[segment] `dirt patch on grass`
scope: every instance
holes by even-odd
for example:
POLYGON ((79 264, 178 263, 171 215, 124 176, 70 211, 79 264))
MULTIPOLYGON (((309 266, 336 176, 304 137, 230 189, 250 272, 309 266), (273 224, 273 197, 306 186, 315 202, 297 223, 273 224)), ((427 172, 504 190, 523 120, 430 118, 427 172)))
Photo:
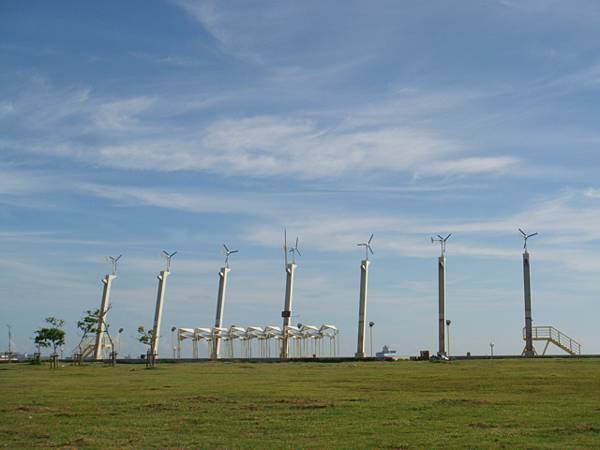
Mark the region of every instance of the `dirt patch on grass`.
POLYGON ((475 399, 442 399, 435 402, 436 405, 450 406, 473 407, 485 406, 491 404, 488 400, 475 399))
POLYGON ((229 403, 233 402, 229 400, 225 400, 215 396, 205 395, 196 395, 194 396, 182 397, 183 400, 199 402, 210 403, 229 403))
POLYGON ((291 408, 300 409, 320 409, 327 408, 335 406, 334 402, 330 401, 324 401, 320 400, 308 399, 297 398, 295 399, 282 399, 273 401, 274 404, 286 405, 291 408))
MULTIPOLYGON (((51 409, 47 407, 38 405, 19 405, 13 408, 12 407, 12 411, 24 412, 33 413, 38 413, 49 412, 51 409)), ((8 409, 4 410, 7 411, 11 411, 8 409)))
POLYGON ((172 403, 150 403, 143 406, 154 411, 174 411, 179 409, 179 404, 171 402, 172 403))
POLYGON ((96 442, 93 438, 85 436, 82 436, 62 444, 63 448, 68 449, 77 449, 81 447, 82 446, 89 446, 95 444, 96 442))
POLYGON ((557 433, 579 433, 583 432, 596 433, 600 433, 600 427, 598 427, 588 423, 581 424, 577 424, 567 427, 561 427, 553 429, 552 432, 557 433))
POLYGON ((498 428, 498 425, 489 423, 478 422, 480 423, 472 423, 468 425, 473 428, 483 429, 498 428))

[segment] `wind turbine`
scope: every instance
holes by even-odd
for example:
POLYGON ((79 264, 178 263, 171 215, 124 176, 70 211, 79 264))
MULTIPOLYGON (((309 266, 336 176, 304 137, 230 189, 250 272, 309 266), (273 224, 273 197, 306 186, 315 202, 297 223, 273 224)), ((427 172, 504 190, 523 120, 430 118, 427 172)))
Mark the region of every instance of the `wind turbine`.
POLYGON ((524 245, 523 249, 527 252, 527 240, 532 237, 538 235, 537 231, 536 233, 528 234, 520 228, 518 228, 518 230, 521 234, 524 240, 524 245))
POLYGON ((223 246, 223 254, 225 257, 225 267, 228 268, 229 268, 228 262, 230 254, 234 254, 240 252, 237 250, 230 250, 224 243, 223 246))
POLYGON ((172 257, 176 255, 177 251, 170 253, 162 249, 162 257, 167 261, 166 270, 160 272, 157 278, 159 281, 158 285, 157 296, 154 320, 151 342, 150 355, 151 360, 150 363, 153 366, 158 353, 159 340, 160 336, 160 329, 167 279, 170 274, 170 266, 172 257))
POLYGON ((368 258, 369 252, 373 255, 373 251, 371 247, 371 243, 374 235, 372 233, 367 242, 357 244, 357 246, 365 247, 365 259, 361 261, 361 274, 360 283, 358 321, 358 331, 357 350, 355 356, 358 358, 363 358, 366 356, 365 349, 366 319, 366 314, 368 295, 368 274, 370 262, 368 258))
POLYGON ((371 255, 374 255, 373 251, 370 244, 374 236, 372 233, 368 241, 367 242, 359 243, 358 242, 357 246, 361 246, 365 247, 365 260, 368 260, 369 253, 370 251, 371 255))
POLYGON ((438 234, 437 237, 431 237, 431 244, 440 243, 441 254, 438 260, 438 356, 447 360, 446 343, 446 280, 446 273, 445 269, 446 259, 446 246, 448 239, 452 236, 452 232, 445 237, 438 234))
POLYGON ((118 257, 109 256, 107 257, 107 261, 110 261, 112 265, 112 275, 116 275, 117 269, 117 264, 120 259, 122 256, 123 255, 119 255, 118 257))
POLYGON ((530 275, 530 256, 527 247, 527 240, 532 237, 537 235, 537 233, 528 234, 520 228, 518 230, 522 236, 524 241, 523 264, 524 286, 525 319, 525 339, 526 343, 522 355, 526 357, 533 357, 536 353, 533 345, 532 322, 531 290, 530 275))
POLYGON ((117 276, 117 264, 123 255, 119 255, 118 257, 109 256, 104 259, 108 262, 111 261, 112 268, 112 272, 106 275, 104 279, 102 279, 103 287, 103 291, 100 309, 99 310, 99 316, 100 318, 96 335, 94 350, 94 359, 99 360, 103 359, 103 355, 106 326, 106 315, 110 307, 110 295, 112 282, 117 276))
POLYGON ((295 258, 297 253, 298 256, 302 256, 302 255, 298 248, 299 243, 299 239, 300 238, 296 237, 295 245, 291 248, 289 249, 289 253, 293 254, 292 255, 292 264, 295 264, 296 262, 295 258))
POLYGON ((286 280, 286 285, 284 309, 281 314, 283 321, 280 358, 284 359, 288 359, 288 337, 287 332, 292 315, 292 308, 295 270, 297 266, 296 263, 296 254, 302 256, 298 248, 299 243, 299 239, 297 236, 294 247, 288 249, 287 236, 287 231, 284 226, 284 244, 283 246, 285 262, 286 280), (292 253, 292 262, 288 263, 288 253, 292 253))
POLYGON ((222 252, 225 257, 225 264, 219 272, 219 285, 215 323, 212 333, 213 334, 211 355, 211 359, 215 360, 219 358, 221 339, 221 330, 223 323, 223 316, 226 290, 228 273, 230 270, 228 262, 230 255, 238 252, 238 250, 230 250, 224 243, 222 252))
POLYGON ((445 237, 442 237, 442 236, 438 234, 436 238, 432 237, 431 238, 431 242, 432 244, 437 242, 440 243, 441 249, 441 256, 445 256, 446 248, 446 244, 448 240, 452 235, 452 232, 445 237))
POLYGON ((162 251, 162 255, 164 259, 165 259, 167 263, 166 270, 168 272, 170 272, 170 266, 172 257, 177 254, 177 251, 174 252, 170 254, 167 251, 163 250, 162 251))

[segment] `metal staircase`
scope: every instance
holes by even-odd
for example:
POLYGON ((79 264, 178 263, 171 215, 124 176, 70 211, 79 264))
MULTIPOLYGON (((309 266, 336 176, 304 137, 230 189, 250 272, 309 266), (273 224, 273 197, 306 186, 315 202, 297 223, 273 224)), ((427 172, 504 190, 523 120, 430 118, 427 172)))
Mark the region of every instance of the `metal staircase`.
MULTIPOLYGON (((545 354, 550 343, 551 343, 573 356, 577 356, 581 354, 581 346, 578 342, 551 326, 536 326, 532 328, 532 340, 547 341, 542 355, 546 355, 545 354)), ((525 328, 523 328, 523 340, 526 340, 525 328)))
POLYGON ((95 334, 87 337, 76 347, 73 353, 80 355, 80 359, 85 359, 92 355, 94 351, 95 345, 95 334))

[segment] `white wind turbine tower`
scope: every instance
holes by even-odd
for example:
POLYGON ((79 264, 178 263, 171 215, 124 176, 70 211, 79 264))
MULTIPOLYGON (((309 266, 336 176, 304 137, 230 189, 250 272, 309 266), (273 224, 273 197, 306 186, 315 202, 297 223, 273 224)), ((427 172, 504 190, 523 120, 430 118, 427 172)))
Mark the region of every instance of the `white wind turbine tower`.
POLYGON ((282 336, 280 358, 284 359, 288 359, 288 326, 289 328, 292 312, 293 293, 294 285, 294 278, 296 267, 296 255, 302 256, 298 248, 299 240, 297 236, 295 244, 292 248, 288 249, 287 240, 287 232, 284 227, 284 244, 283 248, 284 252, 286 276, 286 283, 285 302, 284 309, 281 314, 283 319, 282 336), (292 262, 288 264, 288 252, 292 254, 292 262))
POLYGON ((446 273, 445 269, 446 261, 446 243, 452 235, 451 233, 444 237, 437 235, 437 238, 431 237, 431 243, 439 243, 441 248, 441 254, 438 260, 438 298, 439 302, 438 325, 438 337, 439 335, 438 355, 442 357, 446 357, 446 338, 445 334, 446 318, 446 273))
POLYGON ((358 334, 357 349, 355 357, 360 358, 365 358, 365 345, 366 323, 366 311, 368 295, 368 274, 370 262, 369 259, 369 252, 373 255, 373 251, 371 247, 371 243, 374 235, 372 234, 367 242, 360 243, 356 245, 365 248, 365 258, 361 262, 361 277, 360 284, 359 307, 358 334))
POLYGON ((215 328, 214 332, 211 359, 215 360, 219 358, 220 346, 220 329, 222 328, 225 297, 228 273, 231 270, 228 263, 230 255, 238 253, 238 250, 231 250, 223 243, 223 254, 225 257, 225 262, 224 267, 221 268, 219 272, 219 287, 217 303, 217 307, 215 321, 215 328))
POLYGON ((526 344, 524 349, 522 355, 526 357, 533 357, 536 353, 533 345, 532 326, 531 290, 530 279, 530 266, 529 253, 527 247, 527 240, 532 237, 538 235, 538 233, 527 234, 520 228, 518 229, 524 240, 523 264, 524 284, 525 317, 525 336, 526 344))
POLYGON ((153 360, 157 358, 160 333, 160 329, 165 292, 167 279, 171 272, 170 273, 171 258, 178 253, 177 252, 169 253, 163 249, 161 256, 166 260, 166 270, 161 271, 157 277, 159 281, 158 286, 156 305, 153 328, 151 340, 150 356, 153 360))
POLYGON ((110 295, 112 282, 117 276, 117 264, 123 255, 117 257, 110 256, 105 259, 111 262, 112 268, 112 272, 106 275, 104 279, 102 279, 103 287, 103 292, 101 304, 99 311, 99 320, 94 349, 94 360, 103 360, 103 351, 105 347, 106 317, 110 303, 110 295))

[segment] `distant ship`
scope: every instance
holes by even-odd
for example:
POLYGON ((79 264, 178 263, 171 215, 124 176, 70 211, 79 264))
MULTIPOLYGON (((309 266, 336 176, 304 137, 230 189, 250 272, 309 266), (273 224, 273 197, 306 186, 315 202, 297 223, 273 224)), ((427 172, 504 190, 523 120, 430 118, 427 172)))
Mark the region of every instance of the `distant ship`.
POLYGON ((379 358, 398 358, 396 350, 394 350, 390 349, 387 345, 384 345, 381 351, 376 353, 376 357, 379 358))

